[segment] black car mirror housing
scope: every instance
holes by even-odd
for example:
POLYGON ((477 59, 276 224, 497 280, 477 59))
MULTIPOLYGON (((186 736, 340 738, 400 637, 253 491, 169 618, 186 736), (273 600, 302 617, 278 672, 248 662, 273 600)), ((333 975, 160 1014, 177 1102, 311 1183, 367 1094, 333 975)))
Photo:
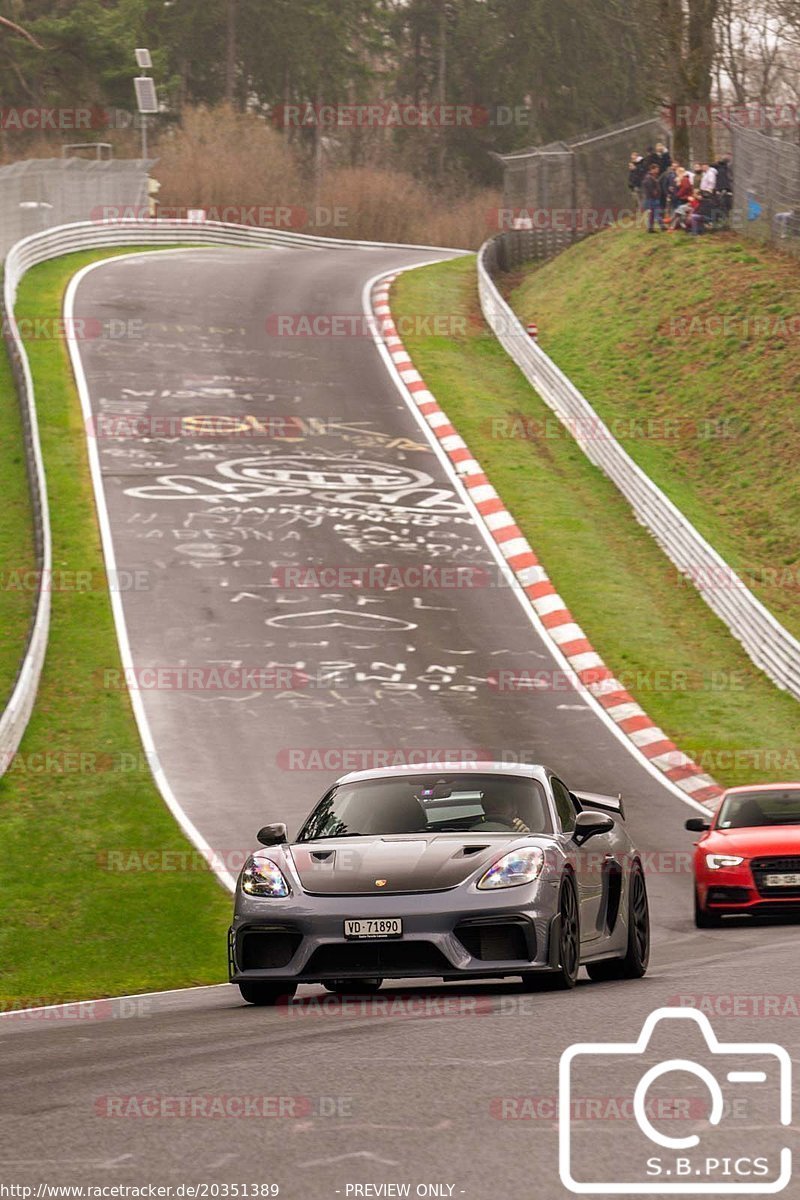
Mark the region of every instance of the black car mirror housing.
POLYGON ((288 842, 288 836, 287 827, 285 823, 280 822, 267 825, 258 830, 257 839, 262 845, 271 846, 283 844, 288 842))
POLYGON ((610 832, 614 827, 614 819, 610 815, 592 810, 582 810, 576 817, 573 838, 580 845, 597 834, 610 832))

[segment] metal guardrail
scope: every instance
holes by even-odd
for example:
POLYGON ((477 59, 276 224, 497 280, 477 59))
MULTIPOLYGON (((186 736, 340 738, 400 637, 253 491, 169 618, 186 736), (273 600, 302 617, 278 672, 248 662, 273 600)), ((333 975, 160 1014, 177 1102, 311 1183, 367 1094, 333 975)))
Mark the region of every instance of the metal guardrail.
POLYGON ((570 246, 578 237, 586 236, 572 228, 550 228, 540 229, 519 229, 509 230, 502 235, 495 237, 485 244, 485 265, 491 276, 500 272, 513 271, 533 261, 540 261, 554 256, 570 246))
POLYGON ((483 315, 496 337, 537 393, 567 428, 591 462, 608 476, 632 507, 637 520, 646 527, 679 571, 693 583, 707 604, 743 646, 752 661, 779 686, 800 700, 800 643, 753 594, 734 571, 663 492, 629 456, 578 389, 531 338, 496 287, 491 273, 500 256, 491 240, 483 245, 478 255, 478 288, 483 315))
POLYGON ((0 715, 0 776, 5 773, 19 745, 30 718, 46 651, 49 632, 52 566, 51 536, 47 493, 31 374, 28 359, 14 323, 14 305, 20 276, 7 261, 4 277, 1 312, 4 335, 20 404, 29 488, 34 526, 34 542, 37 573, 37 588, 24 652, 7 705, 0 715))
POLYGON ((129 245, 156 247, 177 244, 219 246, 269 247, 274 246, 320 249, 416 249, 466 254, 470 252, 430 246, 409 246, 390 243, 352 241, 213 222, 131 220, 105 224, 86 222, 60 226, 24 238, 11 248, 5 260, 2 309, 4 335, 11 361, 23 419, 27 466, 34 518, 38 585, 26 646, 8 705, 0 715, 0 777, 7 770, 18 748, 31 715, 46 652, 49 630, 52 563, 51 535, 45 473, 39 436, 34 387, 28 359, 15 325, 14 310, 18 287, 26 272, 39 263, 77 251, 129 245))

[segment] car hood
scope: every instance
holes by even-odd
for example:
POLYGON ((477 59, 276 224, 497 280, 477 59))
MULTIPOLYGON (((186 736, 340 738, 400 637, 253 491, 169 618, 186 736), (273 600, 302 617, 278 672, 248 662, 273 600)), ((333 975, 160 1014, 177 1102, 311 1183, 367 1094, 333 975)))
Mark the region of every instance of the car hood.
POLYGON ((700 843, 704 852, 727 852, 744 855, 750 857, 762 855, 800 855, 800 826, 780 826, 762 827, 757 826, 726 830, 714 829, 700 843))
POLYGON ((481 868, 485 869, 509 847, 521 841, 519 835, 500 836, 456 835, 401 836, 399 837, 339 838, 292 845, 288 849, 304 890, 316 894, 385 894, 444 890, 455 887, 481 868))

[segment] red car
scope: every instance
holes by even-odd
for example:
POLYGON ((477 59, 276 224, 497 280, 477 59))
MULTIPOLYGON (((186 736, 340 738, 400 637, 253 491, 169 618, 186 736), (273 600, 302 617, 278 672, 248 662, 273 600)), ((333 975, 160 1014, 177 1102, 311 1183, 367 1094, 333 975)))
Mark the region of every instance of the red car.
POLYGON ((800 782, 732 787, 725 792, 715 815, 708 818, 692 818, 685 823, 688 830, 704 834, 696 844, 694 862, 695 886, 695 923, 699 929, 720 926, 724 915, 800 913, 800 782))

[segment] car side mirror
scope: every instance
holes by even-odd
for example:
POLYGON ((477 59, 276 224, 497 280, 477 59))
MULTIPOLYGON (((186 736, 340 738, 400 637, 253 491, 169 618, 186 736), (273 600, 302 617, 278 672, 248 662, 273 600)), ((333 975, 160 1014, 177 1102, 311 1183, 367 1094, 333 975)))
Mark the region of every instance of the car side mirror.
POLYGON ((613 830, 615 822, 611 816, 598 811, 584 810, 576 815, 573 837, 577 844, 582 844, 593 836, 613 830))
POLYGON ((288 835, 286 823, 274 823, 262 827, 258 832, 257 839, 262 845, 271 846, 282 844, 288 842, 288 835))
POLYGON ((711 827, 711 821, 707 819, 697 817, 699 818, 691 818, 685 821, 685 829, 692 832, 701 832, 708 831, 711 827))

